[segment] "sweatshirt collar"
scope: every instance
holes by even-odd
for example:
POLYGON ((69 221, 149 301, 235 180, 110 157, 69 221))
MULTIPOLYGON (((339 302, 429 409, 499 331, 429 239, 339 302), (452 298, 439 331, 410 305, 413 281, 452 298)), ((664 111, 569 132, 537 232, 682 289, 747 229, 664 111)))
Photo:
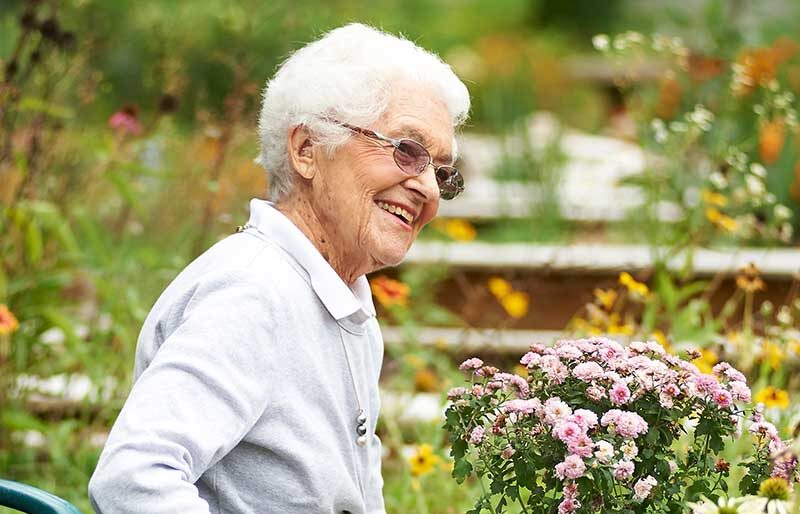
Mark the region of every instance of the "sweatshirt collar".
POLYGON ((250 218, 246 227, 255 229, 274 242, 288 254, 307 272, 313 289, 332 317, 340 322, 346 318, 359 324, 376 315, 369 284, 364 275, 359 276, 351 286, 347 285, 324 258, 314 245, 297 226, 283 214, 275 208, 272 202, 253 198, 250 203, 250 218))

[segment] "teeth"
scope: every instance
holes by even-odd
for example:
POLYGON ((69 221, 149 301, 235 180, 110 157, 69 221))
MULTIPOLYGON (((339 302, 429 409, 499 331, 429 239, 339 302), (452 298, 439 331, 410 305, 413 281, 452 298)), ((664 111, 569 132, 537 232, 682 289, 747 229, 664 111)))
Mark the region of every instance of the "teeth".
POLYGON ((379 207, 393 214, 399 215, 403 217, 408 224, 410 224, 413 222, 414 218, 409 212, 402 208, 383 202, 378 201, 380 202, 376 202, 379 207))

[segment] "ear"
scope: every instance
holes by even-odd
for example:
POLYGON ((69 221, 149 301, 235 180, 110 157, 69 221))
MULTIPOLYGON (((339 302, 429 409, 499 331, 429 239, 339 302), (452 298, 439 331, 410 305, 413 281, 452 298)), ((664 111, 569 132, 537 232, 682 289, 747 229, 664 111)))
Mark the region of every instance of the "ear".
POLYGON ((299 125, 291 128, 288 135, 287 148, 289 155, 289 160, 293 170, 302 177, 309 180, 314 177, 316 170, 313 153, 314 143, 307 128, 303 125, 299 125))

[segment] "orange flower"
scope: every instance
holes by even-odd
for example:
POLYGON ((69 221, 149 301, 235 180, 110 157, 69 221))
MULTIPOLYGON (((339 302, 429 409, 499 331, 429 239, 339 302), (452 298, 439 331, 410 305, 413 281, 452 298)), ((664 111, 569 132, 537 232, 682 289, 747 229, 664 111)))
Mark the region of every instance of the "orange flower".
POLYGON ((414 390, 418 392, 434 392, 438 390, 439 386, 439 379, 435 372, 426 368, 417 371, 414 376, 414 390))
POLYGON ((764 86, 774 79, 777 73, 778 67, 790 59, 797 52, 797 44, 788 37, 777 39, 771 47, 745 50, 740 53, 737 59, 737 65, 741 67, 742 80, 735 92, 738 96, 745 96, 759 86, 764 86))
POLYGON ((5 304, 0 304, 0 336, 4 335, 8 335, 14 332, 18 329, 19 323, 15 316, 8 308, 5 304))
POLYGON ((682 92, 681 84, 673 77, 665 77, 660 83, 658 100, 657 101, 655 112, 658 117, 664 119, 671 119, 677 114, 680 108, 682 92))
POLYGON ((723 59, 712 57, 702 55, 702 54, 693 53, 689 55, 688 65, 689 63, 689 74, 695 82, 704 82, 714 78, 724 71, 726 63, 723 59))
POLYGON ((780 118, 761 123, 759 134, 759 155, 764 164, 771 164, 777 161, 780 156, 785 143, 786 129, 786 123, 780 118))
POLYGON ((385 307, 390 307, 394 305, 398 305, 406 307, 409 293, 409 289, 408 285, 396 280, 381 275, 372 279, 371 284, 371 289, 373 294, 380 304, 385 307))
POLYGON ((748 293, 754 293, 766 289, 766 285, 760 277, 760 272, 753 262, 752 262, 740 270, 740 274, 736 276, 736 283, 739 288, 748 293))

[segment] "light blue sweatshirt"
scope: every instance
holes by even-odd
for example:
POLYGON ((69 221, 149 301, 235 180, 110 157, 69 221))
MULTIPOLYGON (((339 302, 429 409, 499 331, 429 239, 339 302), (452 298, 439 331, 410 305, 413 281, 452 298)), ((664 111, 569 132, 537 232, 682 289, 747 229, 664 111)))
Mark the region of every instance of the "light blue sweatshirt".
POLYGON ((383 513, 380 441, 374 432, 379 410, 378 382, 383 355, 383 343, 365 276, 348 288, 301 231, 266 201, 252 200, 249 228, 219 242, 182 271, 161 295, 147 318, 137 344, 134 386, 110 434, 88 488, 94 510, 101 514, 298 513, 383 513), (360 404, 367 416, 367 445, 357 445, 356 420, 360 404))

